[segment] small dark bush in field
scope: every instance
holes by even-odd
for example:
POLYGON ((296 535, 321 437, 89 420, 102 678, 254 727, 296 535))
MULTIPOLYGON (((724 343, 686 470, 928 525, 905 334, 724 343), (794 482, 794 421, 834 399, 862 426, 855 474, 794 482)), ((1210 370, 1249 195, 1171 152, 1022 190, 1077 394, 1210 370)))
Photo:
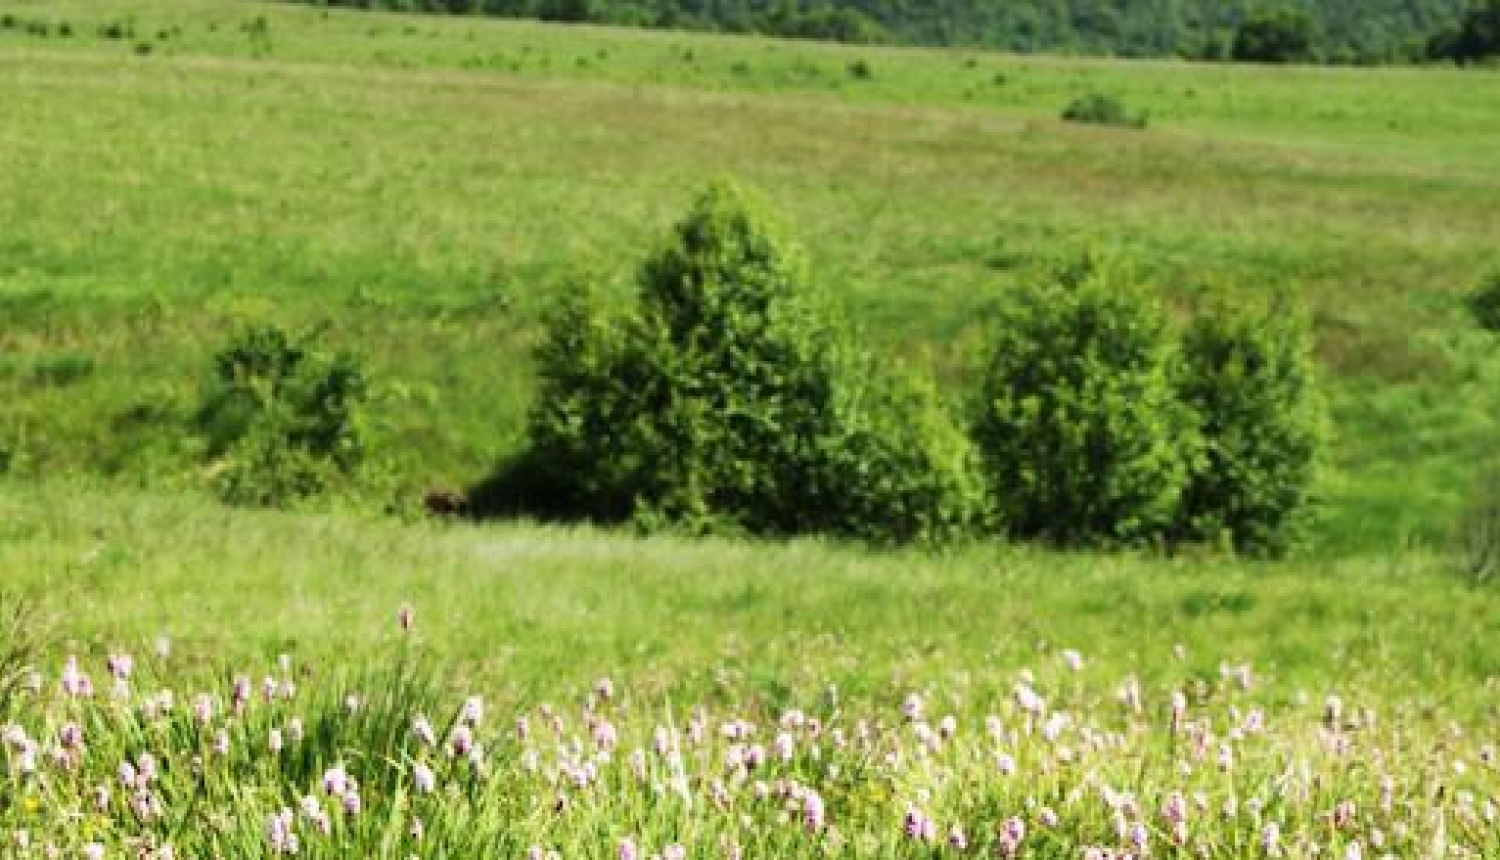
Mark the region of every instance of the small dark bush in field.
POLYGON ((134 27, 132 23, 125 21, 112 21, 100 27, 98 33, 103 38, 113 40, 125 40, 134 38, 134 27))
POLYGON ((604 313, 588 299, 576 299, 556 312, 537 354, 540 388, 529 419, 530 451, 511 465, 510 480, 520 489, 547 489, 530 507, 701 530, 722 528, 763 533, 827 532, 888 541, 936 541, 969 527, 982 510, 983 488, 975 478, 969 444, 922 382, 884 378, 808 292, 799 255, 778 238, 765 217, 730 185, 711 187, 641 270, 635 310, 623 316, 604 313))
POLYGON ((5 14, 0 14, 0 29, 13 29, 17 27, 18 20, 15 15, 7 13, 5 14))
POLYGON ((1312 60, 1313 26, 1311 19, 1301 11, 1289 9, 1277 9, 1253 14, 1244 20, 1235 31, 1230 51, 1232 59, 1242 62, 1269 63, 1285 63, 1304 62, 1312 60))
POLYGON ((282 506, 322 491, 332 478, 354 471, 363 453, 355 413, 366 392, 366 381, 359 363, 347 355, 326 356, 317 350, 309 337, 297 341, 276 327, 253 327, 239 333, 217 354, 195 421, 207 444, 207 454, 214 463, 214 486, 227 503, 260 506, 282 506))
POLYGON ((50 35, 51 27, 47 21, 39 20, 32 20, 26 26, 26 31, 29 35, 42 38, 46 38, 50 35))
POLYGON ((270 22, 264 15, 260 15, 255 18, 242 24, 241 30, 246 34, 252 56, 261 57, 269 54, 273 48, 270 22))
POLYGON ((152 54, 154 50, 154 46, 148 42, 139 42, 134 47, 134 53, 140 56, 148 56, 152 54))
POLYGON ((1493 274, 1468 296, 1467 303, 1470 312, 1478 324, 1484 329, 1491 332, 1500 332, 1500 270, 1493 274))
POLYGON ((1195 460, 1182 496, 1178 518, 1178 539, 1212 543, 1230 542, 1240 552, 1258 555, 1280 555, 1292 546, 1306 522, 1322 428, 1322 412, 1315 388, 1310 328, 1303 316, 1277 302, 1262 313, 1228 309, 1199 315, 1183 334, 1177 389, 1180 398, 1193 411, 1203 445, 1200 457, 1195 460))
POLYGON ((57 34, 63 38, 70 38, 74 35, 74 31, 72 25, 66 21, 58 23, 57 34))
POLYGON ((869 62, 863 59, 857 59, 848 66, 848 71, 850 76, 858 80, 868 80, 874 78, 874 72, 872 67, 869 62))
POLYGON ((1198 445, 1191 415, 1178 401, 1172 386, 1172 341, 1159 307, 1096 263, 1087 261, 1049 281, 1021 289, 997 326, 974 430, 1003 524, 1013 536, 1071 545, 1133 544, 1162 537, 1172 523, 1198 445))
POLYGON ((1140 129, 1147 127, 1148 119, 1145 115, 1131 115, 1120 101, 1110 96, 1098 93, 1090 93, 1076 99, 1067 106, 1061 116, 1064 121, 1140 129))

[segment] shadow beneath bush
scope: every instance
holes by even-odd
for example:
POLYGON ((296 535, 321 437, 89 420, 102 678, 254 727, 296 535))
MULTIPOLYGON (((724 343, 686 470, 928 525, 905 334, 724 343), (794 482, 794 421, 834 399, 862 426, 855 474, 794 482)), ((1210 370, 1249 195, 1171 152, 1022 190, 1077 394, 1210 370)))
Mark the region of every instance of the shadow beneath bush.
POLYGON ((527 450, 502 461, 492 473, 465 490, 467 516, 479 521, 521 518, 553 523, 588 523, 600 525, 619 525, 630 518, 634 500, 626 497, 598 496, 586 493, 561 470, 535 451, 527 450))

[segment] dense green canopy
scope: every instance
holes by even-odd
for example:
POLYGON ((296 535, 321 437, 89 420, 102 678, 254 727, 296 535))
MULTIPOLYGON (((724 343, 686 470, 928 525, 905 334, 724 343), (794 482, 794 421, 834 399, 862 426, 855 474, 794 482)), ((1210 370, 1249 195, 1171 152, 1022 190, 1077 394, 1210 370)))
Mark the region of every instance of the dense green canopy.
POLYGON ((1376 61, 1419 55, 1432 34, 1456 27, 1468 5, 1462 0, 1299 0, 1279 5, 1240 0, 739 0, 308 0, 330 4, 466 14, 480 14, 778 34, 850 41, 886 41, 899 44, 980 46, 1025 51, 1066 51, 1127 56, 1228 56, 1237 28, 1248 16, 1284 11, 1310 20, 1313 58, 1325 61, 1376 61))

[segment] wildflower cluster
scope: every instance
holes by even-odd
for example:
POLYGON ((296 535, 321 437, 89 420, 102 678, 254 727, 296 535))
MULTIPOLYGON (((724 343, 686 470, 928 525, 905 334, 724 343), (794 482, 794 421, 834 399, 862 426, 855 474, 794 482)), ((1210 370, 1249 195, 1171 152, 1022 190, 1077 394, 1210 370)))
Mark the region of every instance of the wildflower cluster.
MULTIPOLYGON (((0 717, 0 830, 4 855, 24 858, 483 857, 649 859, 831 857, 1266 858, 1490 857, 1500 855, 1500 778, 1491 739, 1427 714, 1377 710, 1337 696, 1303 697, 1261 679, 1250 665, 1225 663, 1218 675, 1150 689, 1134 677, 1105 677, 1075 650, 1044 653, 1033 667, 1018 667, 1004 696, 933 689, 889 691, 885 705, 849 708, 832 692, 798 708, 643 701, 605 678, 568 705, 539 703, 500 710, 481 694, 447 697, 403 663, 372 674, 317 677, 284 657, 268 674, 233 674, 201 686, 164 643, 141 664, 123 652, 30 672, 22 693, 0 717)), ((402 610, 400 629, 411 630, 413 614, 402 610)))

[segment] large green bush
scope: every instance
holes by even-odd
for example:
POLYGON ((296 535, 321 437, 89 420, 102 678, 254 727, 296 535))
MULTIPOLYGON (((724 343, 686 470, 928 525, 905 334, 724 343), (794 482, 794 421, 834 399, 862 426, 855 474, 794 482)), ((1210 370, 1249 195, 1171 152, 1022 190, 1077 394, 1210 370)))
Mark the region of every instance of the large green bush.
POLYGON ((333 478, 353 472, 363 454, 355 413, 366 393, 366 381, 359 363, 348 355, 327 355, 317 350, 311 337, 298 340, 272 325, 241 330, 217 353, 194 421, 206 442, 216 492, 229 504, 280 507, 322 491, 333 478))
POLYGON ((1004 313, 995 336, 974 431, 1004 525, 1013 536, 1072 545, 1113 545, 1135 543, 1163 537, 1170 526, 1197 447, 1190 417, 1174 395, 1172 381, 1173 346, 1162 311, 1133 288, 1117 282, 1103 266, 1087 261, 1052 280, 1021 289, 1004 313))
POLYGON ((1179 515, 1180 538, 1212 542, 1230 541, 1240 552, 1277 555, 1292 546, 1308 514, 1322 425, 1320 405, 1315 389, 1309 327, 1303 317, 1278 304, 1263 313, 1229 310, 1199 315, 1184 333, 1178 388, 1181 399, 1196 415, 1204 447, 1183 493, 1179 515))
POLYGON ((581 301, 556 315, 538 351, 539 391, 529 421, 531 449, 522 461, 523 490, 540 496, 531 506, 686 527, 785 533, 819 531, 895 540, 936 539, 966 526, 978 514, 980 496, 966 471, 965 441, 921 387, 873 378, 870 361, 860 355, 828 309, 812 302, 799 255, 776 236, 767 219, 731 185, 715 185, 702 195, 665 244, 641 268, 636 307, 617 319, 581 301))

